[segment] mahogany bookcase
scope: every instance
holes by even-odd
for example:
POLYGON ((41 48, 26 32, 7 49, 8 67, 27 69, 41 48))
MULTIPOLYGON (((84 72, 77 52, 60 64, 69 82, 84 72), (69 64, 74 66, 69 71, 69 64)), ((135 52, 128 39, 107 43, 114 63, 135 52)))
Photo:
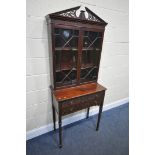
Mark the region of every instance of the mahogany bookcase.
POLYGON ((80 6, 54 13, 48 14, 46 18, 48 30, 49 52, 50 58, 51 87, 52 103, 53 115, 54 131, 56 128, 55 124, 56 120, 56 113, 58 114, 59 132, 59 147, 62 148, 62 116, 84 109, 87 109, 86 119, 89 117, 89 110, 91 106, 99 106, 99 111, 97 125, 96 130, 98 130, 103 104, 106 88, 97 83, 100 60, 102 50, 102 46, 105 28, 105 26, 108 24, 85 6, 85 11, 81 9, 79 16, 77 15, 79 11, 80 6))

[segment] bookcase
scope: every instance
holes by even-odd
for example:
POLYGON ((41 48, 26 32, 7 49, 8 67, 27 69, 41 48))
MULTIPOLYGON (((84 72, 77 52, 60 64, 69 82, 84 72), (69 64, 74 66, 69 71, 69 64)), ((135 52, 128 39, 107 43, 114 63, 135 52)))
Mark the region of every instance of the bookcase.
POLYGON ((50 65, 51 71, 51 80, 52 78, 51 87, 52 102, 53 114, 54 130, 56 129, 55 120, 56 113, 58 114, 59 132, 59 139, 60 143, 59 146, 62 147, 62 125, 61 120, 62 116, 84 109, 87 109, 87 119, 89 115, 89 110, 91 106, 99 105, 99 115, 96 129, 98 130, 100 118, 102 110, 104 97, 106 88, 97 83, 98 77, 98 73, 100 64, 100 60, 104 35, 105 27, 108 24, 85 6, 85 10, 80 10, 80 6, 73 8, 49 14, 46 17, 48 32, 49 50, 51 61, 50 65), (80 11, 79 15, 76 14, 80 11))

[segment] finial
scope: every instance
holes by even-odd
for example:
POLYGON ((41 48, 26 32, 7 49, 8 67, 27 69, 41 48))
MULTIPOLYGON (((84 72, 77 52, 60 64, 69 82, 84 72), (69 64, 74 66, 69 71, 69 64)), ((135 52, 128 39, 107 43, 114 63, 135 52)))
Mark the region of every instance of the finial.
POLYGON ((82 19, 87 19, 88 18, 88 14, 84 6, 82 4, 81 6, 76 12, 76 16, 82 19))

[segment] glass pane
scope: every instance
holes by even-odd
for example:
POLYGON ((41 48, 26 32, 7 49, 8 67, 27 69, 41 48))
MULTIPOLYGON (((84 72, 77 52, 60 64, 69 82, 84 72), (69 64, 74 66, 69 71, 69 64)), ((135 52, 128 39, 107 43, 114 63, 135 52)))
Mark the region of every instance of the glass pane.
POLYGON ((102 40, 102 33, 98 32, 85 31, 84 34, 83 49, 86 50, 101 50, 102 40))
POLYGON ((78 30, 66 29, 56 28, 55 31, 55 48, 58 49, 72 49, 76 50, 75 49, 77 50, 78 44, 78 38, 79 32, 78 30))
POLYGON ((98 72, 98 67, 100 59, 100 55, 102 42, 102 34, 99 32, 97 32, 85 31, 84 34, 83 48, 82 53, 81 68, 80 79, 80 83, 86 82, 93 81, 97 80, 98 72))
POLYGON ((55 31, 55 59, 56 77, 56 87, 61 87, 67 85, 72 85, 77 83, 77 52, 79 32, 78 30, 66 29, 56 28, 55 31))

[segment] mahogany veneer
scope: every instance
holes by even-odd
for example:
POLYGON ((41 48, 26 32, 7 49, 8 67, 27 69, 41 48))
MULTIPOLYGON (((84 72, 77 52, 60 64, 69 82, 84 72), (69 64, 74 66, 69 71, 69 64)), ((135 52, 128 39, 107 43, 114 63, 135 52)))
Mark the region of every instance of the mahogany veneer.
POLYGON ((74 87, 67 88, 58 90, 56 90, 53 92, 58 102, 59 100, 59 102, 62 101, 78 97, 85 95, 92 94, 103 91, 107 90, 106 89, 106 88, 97 83, 91 83, 87 84, 74 87))

